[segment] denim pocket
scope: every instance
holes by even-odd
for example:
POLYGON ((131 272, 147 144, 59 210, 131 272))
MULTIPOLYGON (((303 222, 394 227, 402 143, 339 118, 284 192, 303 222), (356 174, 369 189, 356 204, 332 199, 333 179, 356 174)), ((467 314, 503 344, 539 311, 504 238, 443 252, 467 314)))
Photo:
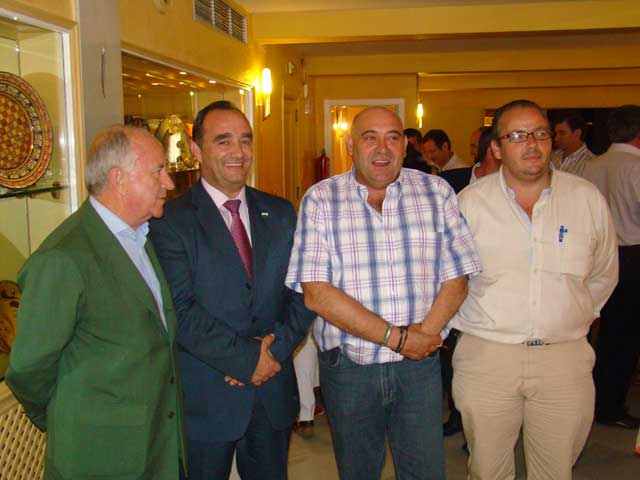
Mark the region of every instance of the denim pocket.
POLYGON ((340 366, 344 357, 339 347, 336 347, 327 351, 321 352, 320 351, 318 355, 319 363, 326 367, 330 368, 334 368, 340 366))

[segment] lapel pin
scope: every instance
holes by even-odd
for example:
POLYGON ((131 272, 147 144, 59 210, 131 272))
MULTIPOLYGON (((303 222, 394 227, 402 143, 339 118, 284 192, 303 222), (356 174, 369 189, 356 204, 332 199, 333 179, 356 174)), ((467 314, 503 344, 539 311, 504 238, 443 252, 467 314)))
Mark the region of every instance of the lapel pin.
POLYGON ((267 217, 269 216, 269 212, 261 212, 261 216, 263 217, 267 217))

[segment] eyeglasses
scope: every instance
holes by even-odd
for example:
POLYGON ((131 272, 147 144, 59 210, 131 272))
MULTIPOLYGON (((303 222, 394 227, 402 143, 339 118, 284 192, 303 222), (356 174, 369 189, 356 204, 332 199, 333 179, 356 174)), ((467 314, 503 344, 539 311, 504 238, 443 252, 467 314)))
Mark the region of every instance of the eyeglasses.
POLYGON ((540 128, 533 131, 528 131, 518 130, 510 132, 497 138, 501 140, 504 139, 508 139, 510 143, 522 143, 527 142, 530 135, 532 135, 536 141, 540 141, 547 140, 551 138, 553 134, 549 129, 544 128, 540 128))

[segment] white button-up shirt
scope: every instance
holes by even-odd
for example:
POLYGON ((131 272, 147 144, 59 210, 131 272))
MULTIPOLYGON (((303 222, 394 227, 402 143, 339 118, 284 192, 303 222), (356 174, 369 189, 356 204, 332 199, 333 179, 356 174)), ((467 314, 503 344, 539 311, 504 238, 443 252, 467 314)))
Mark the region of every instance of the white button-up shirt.
POLYGON ((617 283, 618 268, 616 235, 604 197, 590 183, 574 175, 554 170, 550 187, 538 200, 529 219, 510 194, 501 171, 484 177, 459 194, 459 204, 471 230, 484 270, 470 278, 468 296, 453 320, 453 326, 464 332, 496 342, 515 343, 538 339, 551 343, 573 340, 584 337, 617 283))

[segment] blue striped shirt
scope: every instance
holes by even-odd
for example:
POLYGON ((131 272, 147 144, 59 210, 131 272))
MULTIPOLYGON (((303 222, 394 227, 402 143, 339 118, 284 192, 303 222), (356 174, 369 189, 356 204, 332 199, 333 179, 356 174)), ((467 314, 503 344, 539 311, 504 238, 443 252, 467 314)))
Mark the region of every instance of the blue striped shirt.
POLYGON ((163 324, 167 328, 161 292, 161 287, 156 273, 144 247, 147 241, 147 236, 149 229, 147 221, 135 229, 134 229, 101 203, 95 197, 90 196, 89 201, 105 224, 118 241, 141 275, 151 292, 156 302, 163 324))
MULTIPOLYGON (((340 289, 371 311, 397 326, 423 322, 444 281, 480 271, 480 263, 466 222, 459 212, 455 193, 442 178, 403 168, 398 179, 388 186, 381 214, 367 203, 368 189, 356 181, 353 170, 333 177, 313 186, 303 198, 286 281, 287 286, 300 292, 303 282, 327 282, 340 289)), ((337 347, 358 364, 384 363, 398 361, 404 357, 388 349, 345 332, 319 317, 314 324, 314 336, 322 352, 337 347)))

